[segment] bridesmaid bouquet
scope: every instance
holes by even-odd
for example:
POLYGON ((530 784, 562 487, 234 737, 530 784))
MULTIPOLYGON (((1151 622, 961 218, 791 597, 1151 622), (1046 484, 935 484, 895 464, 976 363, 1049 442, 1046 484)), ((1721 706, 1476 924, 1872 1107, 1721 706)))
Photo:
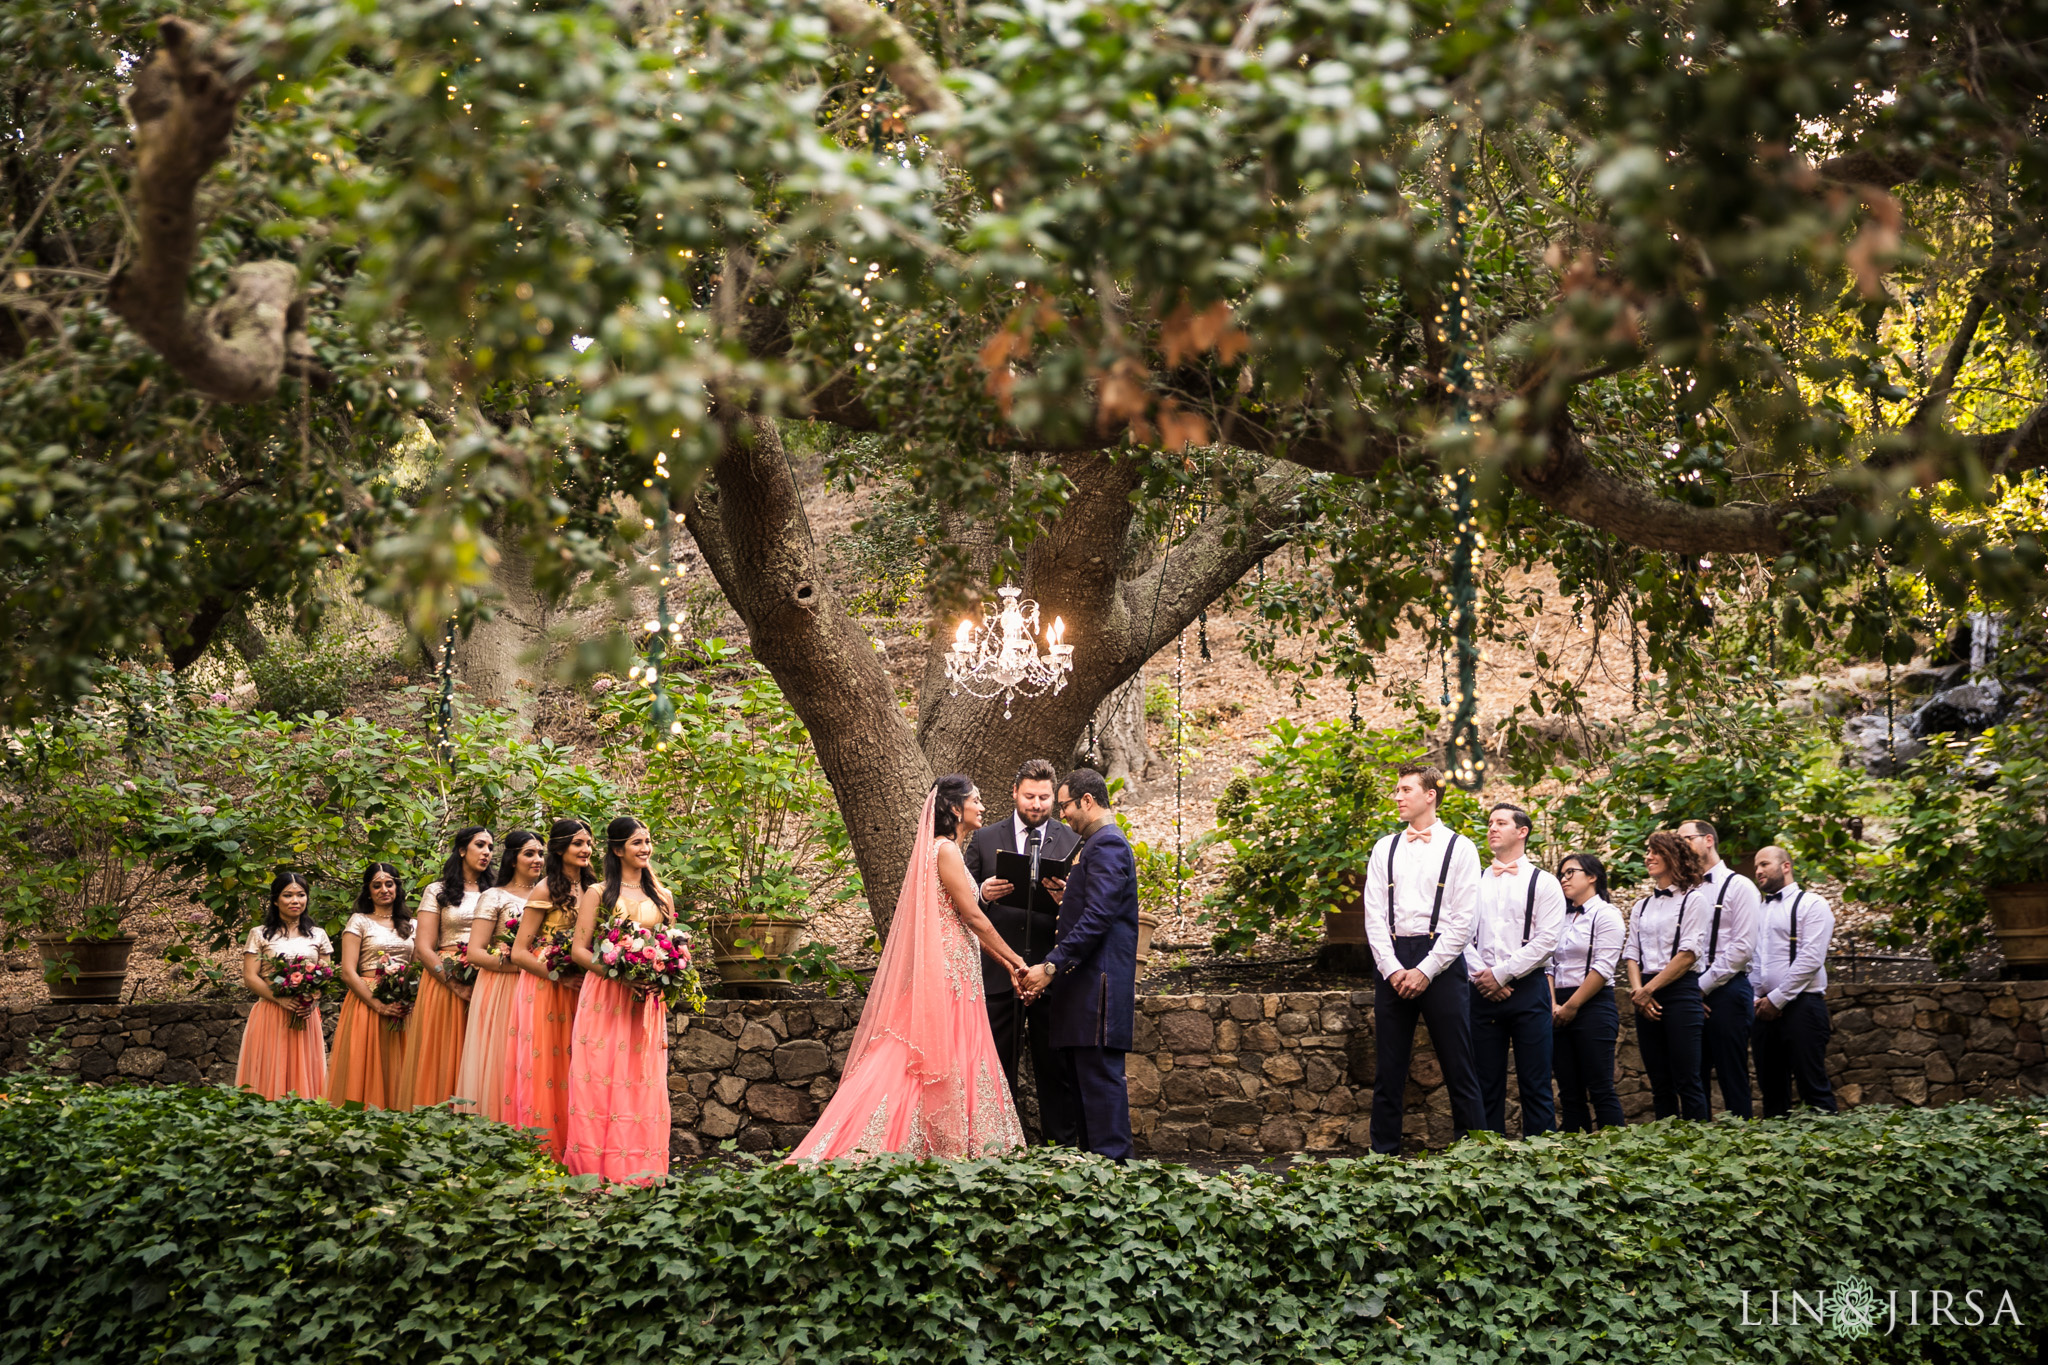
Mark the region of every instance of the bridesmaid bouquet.
POLYGON ((452 950, 442 955, 446 983, 471 986, 479 977, 479 968, 469 961, 469 944, 465 941, 460 943, 452 950))
POLYGON ((517 934, 523 915, 523 906, 514 906, 509 908, 501 919, 490 943, 492 950, 509 953, 516 940, 517 934))
POLYGON ((537 944, 536 952, 546 968, 551 982, 560 982, 571 974, 583 970, 575 964, 572 954, 572 931, 564 930, 550 935, 537 944))
POLYGON ((694 966, 687 932, 678 925, 647 927, 620 914, 603 927, 592 944, 599 974, 629 985, 640 1000, 657 993, 670 1010, 686 1002, 693 1009, 701 1009, 705 1001, 699 974, 694 966))
POLYGON ((387 960, 379 970, 378 981, 372 992, 373 998, 382 1003, 399 1005, 401 1009, 398 1015, 385 1017, 384 1026, 387 1031, 401 1032, 417 997, 420 975, 420 961, 413 957, 401 963, 387 960))
MULTIPOLYGON (((288 959, 280 962, 270 980, 272 993, 283 1001, 317 1000, 329 992, 339 978, 336 969, 324 960, 288 959)), ((288 1028, 292 1031, 305 1031, 309 1011, 287 1008, 288 1028)))

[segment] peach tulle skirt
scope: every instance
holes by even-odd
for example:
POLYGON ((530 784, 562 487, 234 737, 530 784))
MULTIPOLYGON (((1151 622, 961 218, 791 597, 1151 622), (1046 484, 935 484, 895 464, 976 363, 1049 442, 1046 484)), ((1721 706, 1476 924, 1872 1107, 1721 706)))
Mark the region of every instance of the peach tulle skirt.
POLYGON ((236 1072, 236 1087, 252 1089, 270 1101, 291 1093, 306 1098, 321 1098, 327 1087, 327 1069, 322 1017, 317 1005, 307 1018, 302 1031, 290 1028, 290 1013, 282 1006, 269 1000, 257 999, 245 1023, 236 1072))
POLYGON ((454 1093, 458 1111, 474 1113, 493 1119, 512 1121, 513 1115, 505 1111, 506 1091, 505 1069, 515 995, 520 981, 512 973, 482 972, 475 983, 454 1093))
POLYGON ((668 1172, 671 1112, 667 1084, 667 1031, 665 1006, 657 995, 640 1001, 628 985, 599 977, 586 978, 576 1019, 570 1086, 569 1135, 563 1161, 572 1174, 596 1174, 609 1182, 646 1183, 668 1172))
POLYGON ((548 982, 522 970, 515 989, 504 1074, 507 1092, 504 1102, 506 1119, 522 1127, 542 1129, 554 1158, 562 1161, 568 1139, 570 1073, 573 1027, 579 996, 577 987, 548 982))
POLYGON ((392 1107, 391 1091, 403 1062, 407 1030, 393 1031, 385 1028, 386 1019, 368 1007, 351 991, 342 1006, 331 1052, 325 1098, 336 1105, 354 1102, 381 1109, 392 1107))
POLYGON ((408 1110, 443 1103, 453 1095, 460 1069, 469 1005, 435 975, 424 972, 408 1025, 405 1057, 393 1095, 392 1109, 408 1110))

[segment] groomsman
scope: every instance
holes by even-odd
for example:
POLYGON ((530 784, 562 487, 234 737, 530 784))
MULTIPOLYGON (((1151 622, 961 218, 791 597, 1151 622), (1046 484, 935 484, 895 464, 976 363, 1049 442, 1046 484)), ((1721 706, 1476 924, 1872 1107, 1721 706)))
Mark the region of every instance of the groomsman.
MULTIPOLYGON (((1012 883, 994 875, 999 851, 1029 855, 1036 848, 1045 859, 1065 860, 1080 846, 1080 837, 1053 816, 1056 770, 1048 760, 1032 759, 1021 765, 1013 785, 1013 816, 982 826, 964 850, 965 867, 980 889, 981 907, 1002 939, 1031 966, 1043 961, 1052 948, 1059 905, 1042 889, 1029 910, 996 904, 1013 891, 1012 883)), ((1008 971, 984 952, 982 962, 986 1007, 995 1044, 1013 1097, 1018 1104, 1020 1056, 1028 1045, 1038 1097, 1041 1133, 1045 1142, 1074 1147, 1079 1137, 1079 1117, 1062 1062, 1050 1042, 1046 1004, 1041 1001, 1027 1005, 1020 1000, 1008 971)))
POLYGON ((1755 1012, 1749 970, 1755 953, 1760 896, 1755 884, 1726 865, 1720 858, 1716 828, 1708 821, 1695 819, 1682 822, 1678 830, 1708 866, 1702 894, 1713 898, 1699 985, 1706 1013, 1702 1038, 1702 1082, 1709 1094, 1709 1113, 1714 1079, 1718 1079, 1725 1110, 1744 1119, 1754 1117, 1749 1072, 1749 1044, 1755 1012))
POLYGON ((1827 901, 1797 885, 1789 852, 1773 845, 1760 851, 1756 859, 1757 881, 1763 893, 1755 977, 1755 1023, 1752 1040, 1764 1117, 1782 1117, 1790 1113, 1792 1084, 1795 1080, 1802 1103, 1830 1114, 1838 1110, 1826 1068, 1826 1051, 1832 1023, 1824 995, 1827 985, 1825 962, 1836 917, 1827 901))
POLYGON ((1369 860, 1363 902, 1366 929, 1377 969, 1374 1007, 1376 1067, 1370 1137, 1374 1152, 1396 1153, 1401 1150, 1406 1088, 1417 1021, 1425 1021, 1448 1087, 1455 1137, 1484 1123, 1473 1066, 1469 978, 1460 959, 1472 936, 1480 871, 1476 847, 1437 819, 1443 780, 1439 769, 1413 765, 1400 768, 1393 801, 1405 828, 1379 842, 1369 860))
POLYGON ((1565 916, 1565 899, 1557 878, 1535 866, 1525 853, 1533 822, 1525 810, 1510 803, 1498 803, 1489 812, 1487 836, 1494 860, 1479 881, 1474 935, 1463 956, 1472 987, 1470 1006, 1474 1063, 1485 1129, 1505 1134, 1508 1055, 1512 1046, 1520 1100, 1522 1137, 1556 1130, 1553 1090, 1553 1021, 1547 969, 1557 944, 1565 916))

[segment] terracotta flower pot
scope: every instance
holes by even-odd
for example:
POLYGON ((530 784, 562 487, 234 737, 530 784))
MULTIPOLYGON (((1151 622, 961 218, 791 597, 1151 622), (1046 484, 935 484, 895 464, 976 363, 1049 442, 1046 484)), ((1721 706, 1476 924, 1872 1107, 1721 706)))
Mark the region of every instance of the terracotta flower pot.
POLYGON ((50 997, 53 1002, 86 1003, 119 1002, 124 987, 128 961, 135 939, 131 934, 102 939, 70 939, 60 936, 44 936, 36 940, 50 997))
POLYGON ((1151 955, 1151 945, 1158 922, 1158 916, 1148 911, 1141 910, 1138 915, 1138 928, 1135 961, 1141 971, 1151 955))
POLYGON ((708 920, 715 964, 721 981, 727 985, 788 985, 786 957, 801 941, 808 922, 804 919, 739 913, 713 916, 708 920))

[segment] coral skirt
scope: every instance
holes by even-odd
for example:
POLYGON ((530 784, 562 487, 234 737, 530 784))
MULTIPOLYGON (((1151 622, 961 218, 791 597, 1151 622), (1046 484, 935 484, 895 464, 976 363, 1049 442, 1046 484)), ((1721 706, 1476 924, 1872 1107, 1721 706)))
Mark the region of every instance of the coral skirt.
POLYGON ((273 1001, 257 999, 245 1023, 236 1072, 236 1087, 251 1089, 272 1101, 291 1093, 306 1098, 320 1098, 327 1088, 327 1071, 322 1016, 316 1004, 301 1030, 292 1030, 290 1011, 273 1001))
POLYGON ((512 1013, 522 973, 482 972, 475 984, 455 1089, 456 1109, 494 1119, 510 1121, 515 1117, 505 1110, 506 1093, 505 1065, 510 1039, 512 1013))
POLYGON ((330 1059, 325 1099, 336 1105, 358 1102, 369 1108, 391 1108, 391 1091, 404 1057, 407 1032, 387 1029, 385 1018, 367 1006, 352 990, 342 1005, 330 1059))
POLYGON ((441 1104, 454 1095, 460 1067, 470 1005, 433 974, 424 972, 408 1025, 405 1057, 393 1095, 392 1109, 407 1110, 441 1104))
POLYGON ((573 1025, 580 993, 575 986, 547 982, 525 971, 520 972, 514 994, 504 1075, 506 1092, 503 1102, 506 1119, 522 1127, 542 1129, 555 1160, 562 1161, 568 1138, 570 1072, 573 1025))
POLYGON ((576 1019, 570 1083, 569 1137, 563 1161, 572 1174, 595 1174, 610 1182, 646 1183, 668 1173, 671 1111, 667 1086, 667 1030, 665 1006, 657 995, 640 1001, 628 985, 599 977, 587 977, 576 1019))

